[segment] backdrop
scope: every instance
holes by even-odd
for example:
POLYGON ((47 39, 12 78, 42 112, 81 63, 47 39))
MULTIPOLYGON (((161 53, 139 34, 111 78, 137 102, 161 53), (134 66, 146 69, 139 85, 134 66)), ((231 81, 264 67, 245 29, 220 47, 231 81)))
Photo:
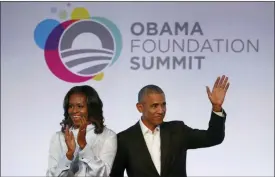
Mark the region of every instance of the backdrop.
POLYGON ((1 3, 1 176, 42 176, 46 174, 50 138, 55 132, 60 130, 60 123, 63 118, 62 102, 65 95, 70 88, 76 85, 90 85, 98 91, 104 103, 105 124, 117 133, 136 123, 141 117, 135 107, 138 91, 147 84, 157 84, 165 91, 167 102, 167 111, 166 121, 181 120, 193 128, 207 129, 211 111, 211 104, 208 99, 205 86, 212 87, 216 78, 223 74, 228 75, 231 84, 223 107, 228 114, 225 141, 220 145, 215 147, 188 151, 187 170, 189 176, 251 176, 273 176, 274 156, 274 2, 170 2, 122 2, 118 3, 90 2, 84 3, 24 2, 1 3))

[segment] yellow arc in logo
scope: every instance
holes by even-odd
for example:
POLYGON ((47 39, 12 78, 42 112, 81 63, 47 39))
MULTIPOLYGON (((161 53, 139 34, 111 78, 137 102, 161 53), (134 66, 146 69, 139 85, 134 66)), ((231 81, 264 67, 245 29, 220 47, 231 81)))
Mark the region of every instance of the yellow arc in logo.
POLYGON ((99 81, 103 79, 104 75, 104 73, 102 72, 98 74, 94 77, 93 78, 94 80, 99 81))

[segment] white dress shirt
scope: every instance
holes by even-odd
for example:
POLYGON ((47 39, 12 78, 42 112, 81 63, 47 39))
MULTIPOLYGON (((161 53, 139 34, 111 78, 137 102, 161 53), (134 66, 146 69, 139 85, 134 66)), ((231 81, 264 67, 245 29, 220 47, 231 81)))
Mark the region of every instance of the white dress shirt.
MULTIPOLYGON (((160 176, 161 168, 161 150, 160 133, 160 127, 158 126, 155 128, 153 132, 145 126, 141 119, 140 121, 139 121, 142 132, 143 135, 152 160, 160 176)), ((220 117, 224 117, 223 112, 213 112, 216 114, 220 116, 220 117)))
POLYGON ((161 158, 160 139, 160 127, 158 126, 152 131, 146 127, 142 121, 143 120, 139 120, 140 124, 143 135, 148 149, 151 156, 151 158, 159 174, 160 174, 161 168, 161 161, 160 156, 161 158))
POLYGON ((91 124, 87 126, 86 135, 86 141, 87 143, 84 149, 80 150, 77 140, 78 129, 70 129, 73 133, 76 143, 76 148, 73 160, 68 160, 66 156, 67 150, 67 146, 65 142, 64 134, 60 131, 54 134, 51 140, 49 152, 48 167, 46 175, 49 176, 76 176, 105 177, 109 176, 112 165, 116 154, 117 148, 117 137, 115 133, 111 130, 105 127, 101 134, 95 134, 94 131, 95 126, 91 124))

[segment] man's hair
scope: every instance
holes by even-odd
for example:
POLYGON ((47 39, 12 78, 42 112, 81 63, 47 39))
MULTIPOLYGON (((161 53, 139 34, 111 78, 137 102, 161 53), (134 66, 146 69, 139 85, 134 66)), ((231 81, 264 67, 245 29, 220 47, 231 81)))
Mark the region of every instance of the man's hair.
POLYGON ((145 86, 139 91, 138 96, 138 101, 140 104, 143 100, 144 96, 148 95, 153 93, 160 94, 164 93, 162 89, 158 86, 154 85, 147 85, 145 86))
POLYGON ((103 109, 103 104, 96 90, 90 86, 86 85, 82 85, 84 86, 76 86, 70 89, 66 95, 64 99, 63 105, 64 113, 64 118, 60 124, 62 125, 61 131, 64 132, 67 124, 70 128, 73 124, 73 123, 68 113, 69 103, 70 96, 74 94, 82 94, 86 96, 87 102, 88 114, 88 118, 92 123, 95 127, 94 133, 98 134, 102 133, 105 126, 104 124, 103 109))

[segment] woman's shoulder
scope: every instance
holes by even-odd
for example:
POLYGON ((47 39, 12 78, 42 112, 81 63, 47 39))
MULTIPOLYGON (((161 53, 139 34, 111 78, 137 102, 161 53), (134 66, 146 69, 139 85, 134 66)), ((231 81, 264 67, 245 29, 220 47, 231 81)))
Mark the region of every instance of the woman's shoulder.
POLYGON ((105 126, 103 131, 106 136, 116 136, 117 135, 114 130, 111 129, 105 126))
POLYGON ((60 137, 64 136, 63 132, 61 131, 57 131, 53 133, 51 137, 51 141, 53 142, 60 139, 60 137))
POLYGON ((53 133, 53 136, 63 136, 65 134, 61 131, 57 131, 53 133))

